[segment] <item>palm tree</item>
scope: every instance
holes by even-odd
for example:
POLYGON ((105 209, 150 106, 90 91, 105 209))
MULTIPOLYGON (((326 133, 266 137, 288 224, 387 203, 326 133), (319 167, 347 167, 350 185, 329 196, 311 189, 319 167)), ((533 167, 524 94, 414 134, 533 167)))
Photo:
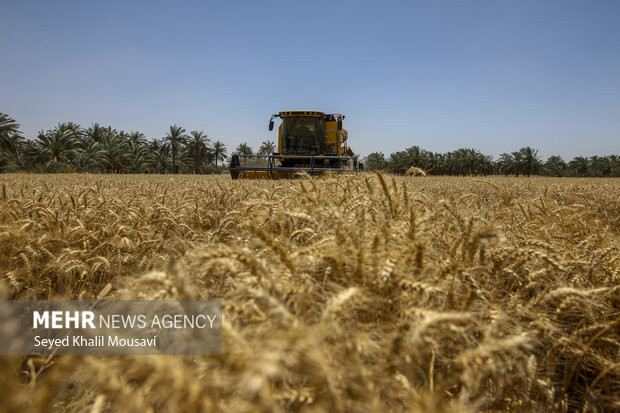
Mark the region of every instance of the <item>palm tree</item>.
POLYGON ((227 149, 223 142, 218 141, 214 142, 212 148, 213 156, 215 160, 215 165, 217 168, 218 164, 218 160, 223 162, 227 157, 227 149))
POLYGON ((103 152, 101 148, 101 144, 90 137, 87 137, 82 139, 76 151, 76 155, 72 163, 76 169, 76 170, 86 172, 95 172, 104 161, 103 152))
POLYGON ((161 139, 155 139, 149 143, 149 153, 150 163, 153 167, 152 172, 158 172, 162 174, 166 173, 171 160, 170 151, 170 145, 161 139))
POLYGON ((35 145, 29 146, 29 151, 26 156, 34 163, 45 163, 47 169, 51 170, 55 169, 58 164, 68 164, 74 157, 79 144, 79 140, 73 128, 66 128, 64 124, 60 124, 54 129, 46 132, 40 131, 37 137, 38 141, 36 141, 35 145))
POLYGON ((506 176, 515 171, 515 161, 514 157, 510 154, 506 153, 502 153, 497 163, 498 171, 502 173, 506 176))
POLYGON ((541 166, 540 159, 538 156, 538 151, 528 146, 520 149, 521 158, 518 163, 518 167, 521 172, 527 174, 528 178, 532 173, 537 173, 541 166))
POLYGON ((585 176, 589 169, 589 162, 587 158, 582 156, 579 156, 570 161, 568 165, 569 169, 575 173, 580 176, 585 176))
POLYGON ((392 172, 400 174, 404 174, 409 168, 413 166, 424 169, 428 161, 428 152, 422 149, 418 146, 414 146, 401 151, 391 154, 388 163, 388 169, 392 172))
POLYGON ((459 155, 459 163, 461 174, 466 175, 473 175, 476 173, 478 164, 478 152, 474 149, 463 148, 456 151, 459 155))
POLYGON ((192 157, 194 161, 194 168, 195 174, 200 174, 200 164, 207 155, 207 144, 209 140, 204 132, 200 131, 193 131, 189 133, 191 136, 187 144, 188 155, 192 157))
POLYGON ((478 150, 472 148, 468 149, 462 148, 455 151, 455 159, 457 170, 460 175, 473 175, 481 173, 484 161, 483 156, 478 150))
POLYGON ((429 150, 428 154, 427 167, 427 174, 438 175, 444 174, 445 160, 445 155, 440 153, 430 152, 429 150))
POLYGON ((145 136, 139 132, 131 132, 128 137, 128 168, 131 173, 142 173, 148 165, 149 157, 149 152, 145 136))
POLYGON ((436 153, 429 151, 424 151, 424 170, 428 173, 434 174, 438 174, 441 166, 441 154, 436 153))
POLYGON ((611 176, 616 176, 614 177, 620 176, 620 158, 616 155, 611 155, 607 156, 611 165, 610 177, 611 176))
POLYGON ((495 173, 495 165, 493 161, 493 157, 489 155, 481 155, 480 158, 480 171, 479 169, 480 174, 485 176, 488 175, 495 173))
POLYGON ((253 155, 253 151, 251 147, 245 142, 244 142, 240 144, 239 144, 235 150, 235 154, 242 155, 253 155))
POLYGON ((19 129, 20 125, 16 123, 14 119, 3 113, 0 113, 0 171, 11 165, 15 169, 23 168, 25 165, 24 159, 22 155, 23 143, 24 140, 19 129))
POLYGON ((418 146, 414 146, 406 149, 405 151, 409 160, 410 164, 409 166, 414 166, 420 168, 424 168, 425 151, 418 146))
POLYGON ((544 165, 545 174, 553 176, 564 176, 566 169, 566 164, 560 156, 556 155, 548 158, 544 165))
POLYGON ((596 156, 592 156, 590 159, 590 164, 592 169, 595 176, 605 176, 603 177, 613 176, 615 170, 617 165, 617 156, 612 155, 610 156, 602 156, 604 157, 596 156))
POLYGON ((518 177, 522 172, 523 158, 523 154, 518 151, 510 153, 513 159, 513 161, 512 172, 518 177))
POLYGON ((374 170, 379 170, 387 168, 387 162, 385 156, 382 152, 375 152, 370 154, 366 157, 364 161, 364 165, 367 169, 374 170))
POLYGON ((451 176, 458 175, 458 155, 454 150, 445 154, 443 158, 443 173, 451 176))
POLYGON ((0 150, 10 152, 15 151, 17 147, 21 134, 19 130, 20 125, 16 123, 14 119, 10 118, 7 114, 0 113, 0 150))
POLYGON ((85 136, 90 138, 96 142, 100 142, 104 139, 105 134, 111 132, 111 127, 106 128, 99 125, 99 123, 94 123, 91 127, 87 128, 83 133, 85 136))
POLYGON ((267 140, 268 141, 263 141, 258 151, 258 155, 270 155, 274 153, 275 151, 275 144, 273 141, 267 140))
POLYGON ((388 168, 390 172, 400 174, 404 174, 409 168, 411 166, 405 151, 397 151, 399 152, 392 153, 389 158, 388 163, 388 168))
POLYGON ((80 125, 76 124, 73 122, 65 122, 67 123, 63 123, 59 124, 57 128, 61 130, 69 130, 73 131, 75 135, 79 137, 82 133, 82 129, 81 129, 80 125))
POLYGON ((127 134, 124 132, 118 132, 114 131, 105 134, 101 142, 101 146, 103 162, 102 164, 105 166, 106 172, 111 172, 119 173, 123 171, 127 160, 128 160, 128 154, 129 142, 127 138, 127 134))
POLYGON ((169 132, 165 138, 168 142, 170 146, 172 157, 172 164, 173 174, 178 174, 177 165, 177 154, 182 145, 184 144, 187 137, 184 133, 187 131, 183 128, 176 125, 170 126, 169 132))
POLYGON ((144 134, 138 131, 133 131, 128 134, 128 137, 129 141, 138 144, 146 144, 147 140, 144 134))

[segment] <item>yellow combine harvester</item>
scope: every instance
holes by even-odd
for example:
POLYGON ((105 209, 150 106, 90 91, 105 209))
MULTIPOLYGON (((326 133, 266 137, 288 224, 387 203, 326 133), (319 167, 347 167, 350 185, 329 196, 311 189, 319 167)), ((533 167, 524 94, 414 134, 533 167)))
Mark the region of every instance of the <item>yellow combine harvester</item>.
POLYGON ((347 144, 348 132, 341 124, 345 116, 340 114, 327 114, 317 111, 284 111, 271 116, 269 123, 269 131, 273 130, 275 117, 279 117, 282 121, 278 130, 278 152, 268 155, 232 155, 230 166, 231 178, 236 179, 242 178, 251 179, 266 179, 293 178, 298 172, 303 172, 313 175, 328 172, 349 172, 362 170, 362 165, 347 144))

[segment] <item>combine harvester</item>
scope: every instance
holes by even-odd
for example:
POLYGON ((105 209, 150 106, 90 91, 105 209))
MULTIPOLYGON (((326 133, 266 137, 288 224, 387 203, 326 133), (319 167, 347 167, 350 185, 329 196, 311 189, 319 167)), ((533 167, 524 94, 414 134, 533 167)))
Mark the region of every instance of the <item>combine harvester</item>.
POLYGON ((353 154, 347 143, 349 133, 341 124, 345 116, 340 114, 327 114, 317 111, 284 111, 271 116, 268 130, 273 131, 275 117, 280 117, 282 121, 278 130, 278 152, 268 155, 231 155, 230 171, 232 179, 269 179, 292 178, 301 172, 313 175, 329 172, 359 172, 363 166, 358 160, 358 156, 353 154))

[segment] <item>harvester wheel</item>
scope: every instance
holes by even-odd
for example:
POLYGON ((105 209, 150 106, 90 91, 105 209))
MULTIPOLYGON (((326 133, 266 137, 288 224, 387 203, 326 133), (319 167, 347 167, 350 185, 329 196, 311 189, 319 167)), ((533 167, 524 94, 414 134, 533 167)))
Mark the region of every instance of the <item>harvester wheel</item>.
POLYGON ((240 166, 239 156, 237 155, 232 155, 231 158, 230 168, 231 178, 234 179, 238 179, 240 174, 238 169, 235 169, 240 166))

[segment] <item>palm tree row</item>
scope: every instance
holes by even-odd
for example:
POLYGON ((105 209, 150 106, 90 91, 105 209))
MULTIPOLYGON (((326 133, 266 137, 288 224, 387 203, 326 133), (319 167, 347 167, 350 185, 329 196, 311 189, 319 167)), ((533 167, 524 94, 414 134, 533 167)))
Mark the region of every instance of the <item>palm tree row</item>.
POLYGON ((187 134, 185 129, 176 125, 171 126, 165 137, 148 141, 142 133, 118 131, 110 127, 104 127, 96 123, 85 129, 74 123, 62 123, 47 131, 40 131, 35 140, 25 140, 19 130, 19 125, 7 115, 0 113, 0 171, 11 171, 24 170, 48 172, 94 172, 117 173, 215 173, 220 171, 222 163, 227 157, 227 148, 221 141, 212 142, 203 131, 194 130, 187 134))
POLYGON ((403 174, 412 167, 421 168, 431 175, 481 175, 500 174, 517 176, 522 175, 570 176, 577 177, 620 177, 620 159, 617 155, 584 157, 580 156, 575 158, 569 162, 565 162, 560 156, 550 156, 545 163, 540 158, 537 150, 530 147, 525 147, 515 152, 501 154, 498 160, 494 161, 492 156, 482 154, 477 149, 461 149, 443 154, 424 150, 417 146, 413 146, 403 151, 392 153, 387 160, 383 153, 375 152, 368 155, 365 159, 365 168, 373 170, 383 169, 398 174, 403 174))

